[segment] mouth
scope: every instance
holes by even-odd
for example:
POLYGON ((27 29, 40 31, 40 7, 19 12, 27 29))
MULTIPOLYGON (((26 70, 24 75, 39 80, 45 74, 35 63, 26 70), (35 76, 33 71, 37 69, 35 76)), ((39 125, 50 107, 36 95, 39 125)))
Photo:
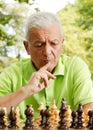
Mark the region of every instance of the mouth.
POLYGON ((50 60, 46 60, 48 59, 44 60, 43 59, 44 63, 48 63, 52 61, 50 60))

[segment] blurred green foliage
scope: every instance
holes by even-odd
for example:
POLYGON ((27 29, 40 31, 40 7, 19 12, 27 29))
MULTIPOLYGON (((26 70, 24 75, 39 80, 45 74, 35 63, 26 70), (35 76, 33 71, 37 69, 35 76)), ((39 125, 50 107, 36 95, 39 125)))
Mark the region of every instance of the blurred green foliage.
POLYGON ((78 25, 82 27, 84 29, 88 29, 89 30, 93 29, 93 0, 77 0, 78 10, 80 14, 80 19, 78 19, 78 25))
POLYGON ((93 78, 93 20, 92 22, 93 18, 93 2, 90 1, 92 0, 87 0, 81 1, 83 0, 77 0, 75 4, 70 4, 66 6, 66 7, 58 12, 59 17, 60 16, 62 23, 62 27, 64 31, 64 38, 65 36, 64 47, 63 52, 67 54, 68 55, 77 55, 83 58, 87 63, 90 69, 92 76, 92 80, 93 78), (91 10, 87 12, 85 10, 91 10), (84 20, 85 18, 85 22, 83 22, 84 20))

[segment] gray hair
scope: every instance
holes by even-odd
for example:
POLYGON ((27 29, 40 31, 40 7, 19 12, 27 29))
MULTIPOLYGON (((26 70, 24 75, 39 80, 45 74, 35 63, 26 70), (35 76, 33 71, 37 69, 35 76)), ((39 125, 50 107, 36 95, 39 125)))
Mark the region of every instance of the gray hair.
POLYGON ((55 23, 57 23, 60 29, 61 34, 63 34, 61 24, 61 22, 58 16, 55 14, 48 12, 36 12, 38 13, 31 14, 29 18, 28 19, 26 27, 26 39, 28 39, 28 34, 30 29, 31 31, 31 28, 42 28, 47 27, 52 24, 55 23))

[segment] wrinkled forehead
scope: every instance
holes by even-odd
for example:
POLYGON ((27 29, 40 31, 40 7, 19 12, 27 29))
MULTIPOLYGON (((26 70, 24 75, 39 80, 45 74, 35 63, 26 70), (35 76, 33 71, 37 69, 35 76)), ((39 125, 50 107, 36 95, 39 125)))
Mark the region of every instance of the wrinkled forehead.
POLYGON ((58 25, 54 23, 55 24, 50 25, 46 27, 41 27, 43 28, 39 27, 41 28, 33 28, 29 29, 27 36, 27 39, 30 40, 31 40, 31 38, 37 39, 35 38, 41 38, 45 37, 52 38, 53 40, 53 36, 55 38, 60 38, 62 36, 61 31, 58 25))

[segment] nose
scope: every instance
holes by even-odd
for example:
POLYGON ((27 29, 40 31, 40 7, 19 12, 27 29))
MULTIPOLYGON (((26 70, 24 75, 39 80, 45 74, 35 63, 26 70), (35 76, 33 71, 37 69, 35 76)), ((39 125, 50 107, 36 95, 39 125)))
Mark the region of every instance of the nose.
POLYGON ((44 56, 48 56, 52 53, 51 52, 52 49, 50 44, 45 44, 44 49, 43 47, 43 52, 44 56))

